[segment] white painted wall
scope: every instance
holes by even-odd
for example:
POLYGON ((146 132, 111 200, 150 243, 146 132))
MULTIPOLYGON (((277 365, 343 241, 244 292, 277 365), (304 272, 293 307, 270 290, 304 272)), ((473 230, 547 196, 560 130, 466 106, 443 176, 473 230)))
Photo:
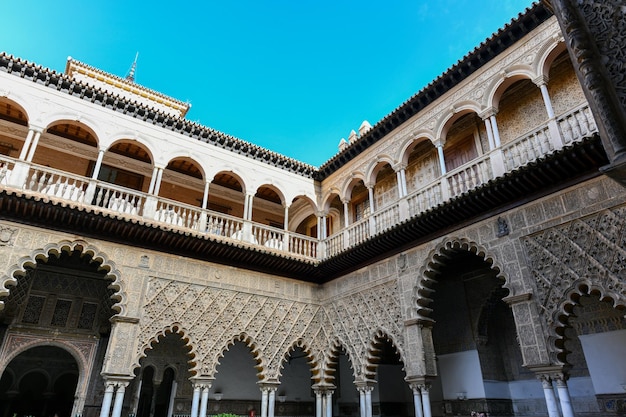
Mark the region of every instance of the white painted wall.
POLYGON ((462 392, 466 393, 467 398, 485 398, 485 388, 483 384, 482 373, 477 349, 469 351, 459 352, 438 356, 439 372, 441 376, 441 382, 444 399, 449 400, 457 399, 457 393, 462 392))
POLYGON ((622 385, 626 383, 626 330, 621 330, 617 331, 607 332, 579 336, 593 385, 596 394, 603 394, 624 393, 622 385))

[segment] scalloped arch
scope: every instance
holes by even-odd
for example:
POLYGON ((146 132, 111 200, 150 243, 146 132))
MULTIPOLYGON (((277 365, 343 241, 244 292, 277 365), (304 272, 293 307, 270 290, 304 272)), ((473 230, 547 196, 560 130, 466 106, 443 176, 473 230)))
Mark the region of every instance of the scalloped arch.
POLYGON ((220 363, 220 359, 224 357, 226 351, 237 342, 242 342, 245 346, 249 348, 254 360, 256 361, 257 376, 260 381, 267 379, 267 361, 262 354, 258 344, 253 337, 244 332, 243 332, 228 340, 225 344, 223 349, 217 355, 209 364, 205 364, 202 368, 202 376, 205 377, 214 378, 217 371, 217 367, 220 363))
POLYGON ((403 350, 398 345, 391 332, 381 328, 378 328, 373 334, 367 347, 367 354, 363 363, 363 374, 366 379, 372 380, 376 380, 376 370, 378 365, 375 361, 378 349, 376 345, 387 340, 391 344, 400 357, 402 364, 406 364, 403 350))
MULTIPOLYGON (((108 271, 104 278, 112 282, 107 286, 116 292, 110 297, 117 302, 111 307, 118 315, 122 316, 126 315, 127 299, 125 284, 121 277, 123 277, 113 261, 109 260, 107 255, 94 246, 82 240, 75 240, 73 241, 61 241, 57 243, 51 243, 40 249, 33 250, 29 256, 24 256, 17 261, 0 280, 0 299, 7 296, 11 293, 7 286, 15 286, 19 285, 18 277, 23 277, 27 272, 26 268, 35 268, 38 259, 47 260, 51 254, 59 254, 64 251, 69 252, 79 250, 84 254, 89 254, 93 260, 100 263, 100 268, 108 271)), ((4 302, 0 300, 0 310, 4 308, 4 302)))
POLYGON ((197 361, 196 347, 197 343, 194 342, 190 332, 180 323, 174 323, 160 329, 159 331, 141 346, 140 350, 131 366, 132 371, 140 367, 140 360, 147 356, 147 351, 153 349, 155 344, 157 344, 171 333, 179 335, 185 343, 185 347, 190 350, 186 353, 191 359, 187 362, 191 365, 189 372, 195 375, 198 373, 201 366, 197 361))
POLYGON ((320 382, 324 382, 329 384, 333 384, 335 380, 336 367, 339 365, 337 361, 341 351, 344 351, 350 364, 353 374, 354 379, 357 380, 360 376, 360 372, 361 368, 359 364, 354 362, 353 358, 358 358, 358 355, 354 351, 350 349, 350 345, 344 342, 339 336, 335 336, 330 345, 328 354, 324 355, 323 361, 320 365, 322 371, 320 377, 320 382))
POLYGON ((309 367, 314 381, 318 382, 320 377, 320 369, 318 361, 313 353, 312 349, 302 338, 298 338, 298 339, 294 341, 283 355, 281 361, 280 359, 279 367, 276 371, 276 376, 278 380, 282 375, 282 371, 291 354, 296 348, 300 348, 307 356, 309 367))
POLYGON ((513 292, 509 286, 508 278, 502 273, 503 269, 496 261, 496 258, 488 252, 488 250, 477 243, 464 238, 445 239, 435 248, 429 254, 426 262, 421 268, 419 274, 419 279, 413 290, 413 298, 418 317, 419 319, 430 320, 429 316, 432 309, 429 307, 432 301, 429 297, 432 292, 434 292, 433 287, 436 282, 435 277, 438 273, 437 268, 443 264, 437 258, 446 256, 446 252, 452 250, 461 250, 469 252, 477 256, 487 263, 497 272, 496 276, 504 281, 503 288, 507 289, 512 296, 513 292))
POLYGON ((567 291, 563 294, 557 308, 553 312, 549 322, 549 331, 548 342, 553 361, 558 364, 566 364, 566 360, 565 356, 567 352, 563 345, 565 338, 562 331, 567 325, 568 320, 572 313, 573 307, 578 304, 574 298, 576 297, 591 296, 597 295, 602 303, 610 299, 613 308, 622 310, 626 313, 626 295, 622 295, 608 290, 601 285, 591 282, 590 279, 579 279, 574 281, 567 291))

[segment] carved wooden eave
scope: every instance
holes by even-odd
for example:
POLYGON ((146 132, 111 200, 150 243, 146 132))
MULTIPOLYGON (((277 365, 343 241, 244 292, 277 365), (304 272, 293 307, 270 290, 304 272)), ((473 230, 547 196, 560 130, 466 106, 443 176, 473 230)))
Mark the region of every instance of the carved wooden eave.
POLYGON ((295 279, 315 283, 324 283, 388 257, 476 222, 490 217, 580 182, 600 175, 598 169, 608 162, 598 134, 567 147, 463 194, 441 205, 415 216, 385 232, 377 235, 363 243, 324 261, 316 262, 269 250, 263 247, 231 241, 220 240, 213 237, 149 222, 139 218, 126 218, 88 206, 76 206, 69 202, 65 204, 50 201, 40 195, 5 189, 0 191, 0 219, 133 246, 295 279))
POLYGON ((551 17, 552 13, 540 3, 535 3, 534 5, 476 48, 444 73, 372 127, 369 131, 321 166, 314 176, 316 180, 322 181, 371 146, 382 139, 412 117, 427 107, 479 69, 551 17))

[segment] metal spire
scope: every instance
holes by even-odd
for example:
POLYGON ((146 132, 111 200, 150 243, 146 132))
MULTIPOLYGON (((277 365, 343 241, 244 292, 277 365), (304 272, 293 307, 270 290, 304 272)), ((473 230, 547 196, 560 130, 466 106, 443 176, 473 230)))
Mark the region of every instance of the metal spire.
POLYGON ((127 75, 125 78, 126 78, 126 80, 133 82, 135 81, 135 76, 137 61, 138 57, 138 53, 137 51, 135 58, 127 75))

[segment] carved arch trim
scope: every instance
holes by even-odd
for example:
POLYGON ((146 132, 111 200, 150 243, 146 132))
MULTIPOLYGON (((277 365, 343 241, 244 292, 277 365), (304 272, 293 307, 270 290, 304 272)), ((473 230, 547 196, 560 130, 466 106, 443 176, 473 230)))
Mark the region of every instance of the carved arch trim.
MULTIPOLYGON (((7 286, 15 286, 19 285, 19 278, 24 276, 27 272, 27 268, 36 268, 38 258, 47 260, 51 254, 59 254, 64 251, 67 252, 78 250, 85 254, 89 254, 93 260, 100 263, 100 267, 106 270, 105 280, 112 281, 108 286, 116 292, 110 297, 116 302, 111 308, 120 316, 125 316, 127 307, 127 296, 125 288, 125 283, 122 279, 122 274, 117 268, 114 262, 110 260, 106 254, 94 246, 82 240, 76 240, 72 241, 61 241, 57 243, 51 243, 40 249, 33 250, 30 255, 20 258, 17 263, 11 266, 8 271, 0 280, 0 298, 8 296, 11 293, 7 286)), ((0 311, 4 306, 4 302, 0 300, 0 311)))

